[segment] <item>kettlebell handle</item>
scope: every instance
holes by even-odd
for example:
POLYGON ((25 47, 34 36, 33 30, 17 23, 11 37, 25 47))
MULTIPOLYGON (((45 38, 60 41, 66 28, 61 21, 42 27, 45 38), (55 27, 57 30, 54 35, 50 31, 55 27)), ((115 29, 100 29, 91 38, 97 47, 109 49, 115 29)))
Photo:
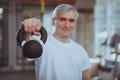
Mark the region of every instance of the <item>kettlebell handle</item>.
MULTIPOLYGON (((24 29, 24 27, 21 27, 18 31, 17 36, 16 34, 16 39, 17 43, 21 48, 22 46, 21 45, 22 41, 24 41, 26 37, 24 29)), ((42 40, 44 44, 46 42, 47 38, 47 33, 46 29, 42 26, 40 30, 38 31, 41 33, 41 37, 40 40, 42 40)))

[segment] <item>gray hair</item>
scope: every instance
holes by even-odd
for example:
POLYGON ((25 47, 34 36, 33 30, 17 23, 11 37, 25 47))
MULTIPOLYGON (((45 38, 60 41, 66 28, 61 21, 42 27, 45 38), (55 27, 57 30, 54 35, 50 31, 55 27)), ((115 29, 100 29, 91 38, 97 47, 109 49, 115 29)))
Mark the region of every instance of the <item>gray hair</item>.
POLYGON ((52 18, 56 18, 58 14, 61 14, 59 13, 63 14, 68 11, 71 10, 73 10, 74 11, 76 16, 76 21, 78 18, 78 13, 76 9, 71 5, 67 4, 61 4, 59 5, 54 9, 52 14, 52 18))

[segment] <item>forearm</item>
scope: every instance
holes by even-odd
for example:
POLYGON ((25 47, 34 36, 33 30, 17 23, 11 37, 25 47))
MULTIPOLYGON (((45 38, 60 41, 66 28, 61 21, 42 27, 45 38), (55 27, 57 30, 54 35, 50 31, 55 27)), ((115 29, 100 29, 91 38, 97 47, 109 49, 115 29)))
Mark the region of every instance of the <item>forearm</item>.
POLYGON ((86 70, 82 72, 82 80, 92 80, 90 76, 89 70, 86 70))

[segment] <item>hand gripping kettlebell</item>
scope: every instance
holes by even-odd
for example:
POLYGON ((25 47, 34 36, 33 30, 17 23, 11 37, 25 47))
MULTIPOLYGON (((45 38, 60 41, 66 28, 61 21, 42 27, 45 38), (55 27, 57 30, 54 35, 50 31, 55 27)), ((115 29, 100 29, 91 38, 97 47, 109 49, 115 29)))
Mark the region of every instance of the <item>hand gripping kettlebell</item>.
POLYGON ((44 45, 47 39, 47 32, 44 27, 41 27, 40 31, 39 31, 41 34, 41 38, 40 39, 41 41, 34 40, 30 40, 26 42, 25 43, 22 47, 21 45, 24 40, 25 42, 25 32, 23 28, 23 26, 18 32, 16 38, 18 44, 22 49, 24 57, 29 58, 37 58, 41 56, 43 51, 43 47, 41 43, 40 42, 44 43, 44 45))

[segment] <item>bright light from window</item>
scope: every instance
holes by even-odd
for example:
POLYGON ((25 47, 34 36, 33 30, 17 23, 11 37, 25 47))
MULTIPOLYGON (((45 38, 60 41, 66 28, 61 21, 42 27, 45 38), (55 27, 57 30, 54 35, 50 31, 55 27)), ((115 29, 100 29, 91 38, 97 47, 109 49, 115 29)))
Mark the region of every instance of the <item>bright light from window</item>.
POLYGON ((3 8, 0 8, 0 16, 3 12, 3 8))

